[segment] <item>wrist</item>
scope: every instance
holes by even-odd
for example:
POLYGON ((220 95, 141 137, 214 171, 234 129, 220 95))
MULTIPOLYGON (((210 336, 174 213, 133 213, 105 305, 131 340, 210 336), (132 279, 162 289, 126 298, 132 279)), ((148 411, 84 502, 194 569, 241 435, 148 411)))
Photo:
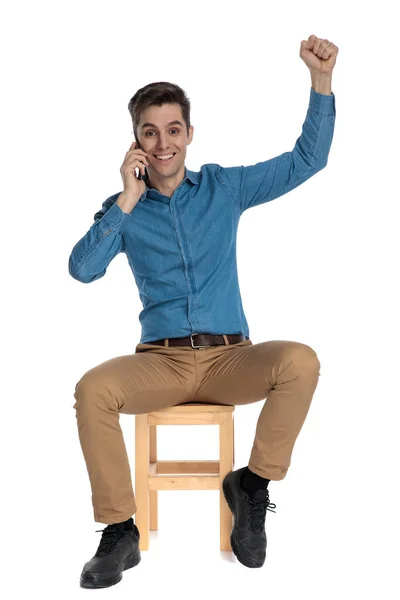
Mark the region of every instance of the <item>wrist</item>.
POLYGON ((116 204, 120 207, 122 211, 127 213, 131 213, 133 209, 136 205, 140 199, 140 196, 132 195, 123 191, 117 199, 116 204))
POLYGON ((331 89, 332 77, 331 75, 324 75, 311 73, 311 85, 315 92, 324 95, 331 95, 332 91, 331 89))

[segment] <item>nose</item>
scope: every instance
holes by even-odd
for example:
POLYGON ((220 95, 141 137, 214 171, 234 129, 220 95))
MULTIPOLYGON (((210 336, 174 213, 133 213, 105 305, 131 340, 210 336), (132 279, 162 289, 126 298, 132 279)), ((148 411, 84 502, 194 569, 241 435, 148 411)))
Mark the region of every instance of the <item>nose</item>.
POLYGON ((167 149, 168 149, 168 145, 167 136, 166 134, 160 134, 159 139, 157 146, 157 148, 159 151, 163 151, 167 149))

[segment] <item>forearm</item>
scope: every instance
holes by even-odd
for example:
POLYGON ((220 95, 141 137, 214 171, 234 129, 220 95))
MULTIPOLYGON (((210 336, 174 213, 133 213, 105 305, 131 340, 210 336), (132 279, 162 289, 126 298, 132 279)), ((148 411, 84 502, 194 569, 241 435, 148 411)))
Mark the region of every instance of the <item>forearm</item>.
POLYGON ((72 250, 69 260, 68 266, 70 275, 75 279, 84 283, 89 283, 103 277, 110 262, 123 249, 122 228, 128 216, 123 213, 119 207, 114 204, 105 214, 102 218, 95 221, 87 232, 75 245, 72 250))
POLYGON ((332 76, 327 76, 319 75, 311 73, 311 84, 314 91, 320 94, 330 96, 332 92, 331 88, 332 76))

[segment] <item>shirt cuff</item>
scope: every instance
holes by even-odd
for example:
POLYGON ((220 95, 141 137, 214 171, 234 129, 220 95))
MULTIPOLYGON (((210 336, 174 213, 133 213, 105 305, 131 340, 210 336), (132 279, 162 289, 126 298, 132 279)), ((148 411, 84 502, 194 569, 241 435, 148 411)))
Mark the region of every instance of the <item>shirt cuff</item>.
POLYGON ((132 213, 125 213, 121 208, 115 201, 112 206, 108 209, 102 218, 101 221, 107 229, 111 227, 114 231, 121 231, 127 222, 132 213))
POLYGON ((331 116, 336 115, 335 96, 332 91, 330 96, 317 93, 311 86, 310 93, 309 108, 313 111, 322 116, 331 116))

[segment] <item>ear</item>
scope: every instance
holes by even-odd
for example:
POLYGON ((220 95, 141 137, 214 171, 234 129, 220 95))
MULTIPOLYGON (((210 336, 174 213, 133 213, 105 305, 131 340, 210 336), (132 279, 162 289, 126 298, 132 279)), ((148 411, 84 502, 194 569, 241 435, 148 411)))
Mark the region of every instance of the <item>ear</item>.
POLYGON ((192 126, 190 126, 189 129, 188 141, 187 145, 188 145, 192 142, 194 130, 194 127, 192 126))

